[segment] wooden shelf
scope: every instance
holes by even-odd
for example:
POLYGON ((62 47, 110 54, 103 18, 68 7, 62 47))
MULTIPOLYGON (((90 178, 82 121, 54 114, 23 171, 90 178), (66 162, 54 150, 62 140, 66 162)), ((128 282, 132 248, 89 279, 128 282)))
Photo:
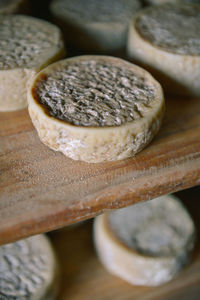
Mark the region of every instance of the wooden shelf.
MULTIPOLYGON (((79 226, 56 232, 52 232, 50 236, 56 251, 61 268, 61 281, 60 292, 58 296, 58 300, 86 300, 90 299, 107 300, 111 300, 115 299, 120 300, 179 300, 199 300, 200 290, 200 251, 197 249, 191 264, 186 267, 169 283, 156 287, 145 287, 133 286, 107 272, 101 264, 96 255, 93 247, 92 238, 92 220, 79 226)), ((200 202, 199 204, 200 188, 198 194, 196 188, 196 194, 190 190, 179 193, 179 197, 185 200, 184 202, 187 206, 197 226, 198 233, 200 233, 200 202)))
POLYGON ((200 101, 189 99, 167 99, 167 112, 160 132, 149 146, 135 157, 121 161, 98 164, 90 164, 73 161, 49 149, 41 143, 30 121, 27 110, 9 113, 0 113, 0 244, 6 243, 38 233, 52 230, 80 220, 92 217, 106 210, 126 206, 141 201, 151 199, 157 196, 187 188, 199 184, 200 180, 200 101))

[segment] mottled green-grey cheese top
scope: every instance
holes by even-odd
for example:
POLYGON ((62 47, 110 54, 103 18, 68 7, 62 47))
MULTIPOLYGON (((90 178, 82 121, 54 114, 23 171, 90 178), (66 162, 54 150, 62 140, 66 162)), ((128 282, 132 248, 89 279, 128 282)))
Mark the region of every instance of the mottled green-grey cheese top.
POLYGON ((136 18, 135 27, 138 32, 145 40, 163 50, 177 54, 186 55, 200 55, 200 6, 196 5, 189 4, 177 5, 168 3, 166 4, 153 6, 145 10, 136 18))
POLYGON ((135 205, 117 210, 108 215, 108 222, 109 226, 116 237, 127 246, 141 254, 154 257, 175 256, 183 251, 187 251, 193 248, 195 237, 195 230, 193 222, 186 210, 178 200, 169 196, 163 196, 144 203, 140 203, 135 205))

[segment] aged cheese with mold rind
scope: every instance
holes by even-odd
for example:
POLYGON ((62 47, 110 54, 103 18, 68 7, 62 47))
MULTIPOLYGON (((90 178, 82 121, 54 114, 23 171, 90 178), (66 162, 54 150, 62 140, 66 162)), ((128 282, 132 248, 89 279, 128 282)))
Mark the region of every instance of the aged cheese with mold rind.
POLYGON ((97 162, 122 159, 134 155, 148 144, 159 129, 164 112, 164 100, 161 87, 152 77, 148 72, 136 66, 118 58, 103 56, 80 56, 55 63, 43 70, 33 79, 28 92, 29 110, 30 115, 40 137, 41 141, 56 151, 60 151, 71 158, 77 160, 81 160, 89 162, 97 162))
POLYGON ((128 55, 132 60, 137 62, 148 69, 163 86, 167 93, 171 94, 196 97, 200 97, 200 39, 199 35, 200 25, 200 6, 193 4, 177 4, 168 3, 160 5, 152 6, 139 13, 130 24, 127 48, 128 55))
POLYGON ((58 280, 58 273, 57 264, 54 253, 48 240, 44 235, 39 235, 32 237, 9 244, 0 247, 0 296, 1 300, 42 300, 46 299, 53 300, 56 294, 58 285, 57 278, 58 280))
POLYGON ((123 208, 96 218, 94 228, 94 238, 97 252, 102 262, 106 268, 114 274, 126 280, 130 283, 136 285, 145 285, 154 286, 162 284, 170 280, 181 270, 184 265, 188 263, 191 257, 191 252, 194 247, 196 234, 194 224, 191 218, 179 200, 170 194, 144 203, 140 203, 129 207, 123 208))
POLYGON ((144 13, 137 17, 135 24, 135 26, 138 32, 143 38, 159 48, 168 51, 172 53, 184 55, 200 55, 200 39, 199 35, 200 27, 200 9, 194 5, 175 5, 167 4, 163 6, 160 5, 148 10, 148 12, 144 13))
POLYGON ((64 46, 59 28, 45 21, 27 16, 17 15, 0 15, 0 93, 0 111, 6 111, 24 108, 27 104, 26 97, 26 87, 28 80, 45 66, 54 61, 64 56, 64 46))

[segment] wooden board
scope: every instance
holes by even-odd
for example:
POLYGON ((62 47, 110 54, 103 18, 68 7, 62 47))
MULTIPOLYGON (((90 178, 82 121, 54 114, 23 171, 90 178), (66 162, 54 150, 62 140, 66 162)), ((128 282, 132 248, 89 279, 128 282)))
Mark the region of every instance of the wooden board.
MULTIPOLYGON (((53 242, 60 264, 62 273, 61 280, 60 292, 57 300, 86 300, 90 299, 101 300, 131 300, 135 299, 140 300, 200 300, 200 250, 198 247, 191 264, 186 267, 169 283, 156 287, 144 287, 132 286, 124 281, 108 273, 101 264, 96 256, 93 246, 92 239, 92 222, 90 221, 78 227, 51 233, 50 237, 53 242)), ((199 200, 200 194, 200 189, 195 193, 190 191, 179 193, 179 196, 185 200, 184 202, 189 209, 196 224, 198 231, 198 240, 200 236, 200 204, 199 200)))
POLYGON ((82 219, 90 218, 108 209, 118 208, 141 201, 150 199, 160 195, 180 190, 199 184, 200 180, 200 100, 184 99, 167 99, 167 110, 163 125, 159 133, 150 145, 135 157, 121 161, 97 164, 91 164, 74 161, 49 149, 41 143, 30 121, 27 110, 9 113, 0 113, 0 243, 7 243, 30 235, 55 229, 82 219))

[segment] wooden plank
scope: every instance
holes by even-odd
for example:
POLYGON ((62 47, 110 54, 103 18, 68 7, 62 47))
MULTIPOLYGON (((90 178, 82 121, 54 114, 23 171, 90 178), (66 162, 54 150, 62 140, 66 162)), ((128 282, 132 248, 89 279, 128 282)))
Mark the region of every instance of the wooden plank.
POLYGON ((9 113, 0 113, 0 244, 10 242, 30 235, 55 229, 80 220, 92 217, 108 209, 118 208, 141 201, 150 199, 160 195, 184 189, 199 184, 200 180, 200 101, 189 99, 167 99, 167 112, 160 132, 149 146, 135 157, 121 161, 97 164, 91 164, 74 161, 49 149, 41 143, 30 121, 27 110, 9 113))
MULTIPOLYGON (((112 275, 102 266, 95 253, 92 241, 92 222, 90 221, 77 227, 51 233, 50 236, 56 251, 62 272, 60 292, 58 298, 60 300, 84 300, 88 299, 109 300, 117 299, 118 300, 130 300, 134 299, 141 300, 193 300, 200 300, 200 252, 198 247, 191 264, 186 267, 171 281, 158 287, 146 287, 132 286, 119 278, 112 275)), ((196 224, 198 232, 200 233, 200 204, 199 202, 200 190, 193 194, 189 189, 185 194, 185 191, 178 194, 185 200, 184 202, 187 206, 196 224)))

